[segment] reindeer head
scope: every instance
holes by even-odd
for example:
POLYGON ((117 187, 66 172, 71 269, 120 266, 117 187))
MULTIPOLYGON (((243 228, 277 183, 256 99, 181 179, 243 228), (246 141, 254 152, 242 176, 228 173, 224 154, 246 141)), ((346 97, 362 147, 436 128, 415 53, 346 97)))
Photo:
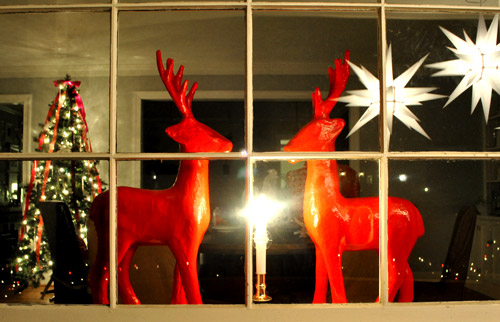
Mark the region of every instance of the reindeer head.
POLYGON ((313 119, 299 131, 285 147, 285 151, 289 152, 308 151, 335 151, 334 144, 335 140, 344 127, 345 123, 344 119, 333 119, 329 117, 330 113, 344 89, 350 74, 350 68, 348 63, 350 53, 346 50, 344 62, 340 59, 335 59, 335 69, 329 67, 330 90, 327 98, 323 102, 319 88, 316 88, 312 96, 313 102, 313 119))
POLYGON ((195 119, 192 113, 191 104, 198 85, 196 81, 192 86, 188 94, 186 94, 188 86, 188 81, 186 80, 182 83, 183 72, 184 66, 181 65, 176 75, 174 75, 173 70, 174 60, 169 58, 166 63, 166 71, 164 68, 161 56, 161 50, 156 51, 158 70, 165 86, 182 116, 181 122, 167 128, 166 132, 172 139, 180 144, 181 148, 181 152, 231 152, 233 143, 211 128, 195 119))

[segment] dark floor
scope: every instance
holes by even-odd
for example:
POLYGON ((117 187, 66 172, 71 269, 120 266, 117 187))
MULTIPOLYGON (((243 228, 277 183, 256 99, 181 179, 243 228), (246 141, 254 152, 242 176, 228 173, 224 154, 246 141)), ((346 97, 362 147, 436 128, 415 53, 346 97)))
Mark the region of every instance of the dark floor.
POLYGON ((455 301, 471 301, 492 300, 496 300, 492 298, 480 293, 464 287, 463 283, 459 282, 416 282, 414 285, 414 302, 455 301))
MULTIPOLYGON (((0 303, 19 303, 42 304, 51 304, 52 302, 50 301, 54 295, 52 293, 48 293, 42 298, 41 294, 45 288, 45 284, 37 288, 29 287, 26 288, 20 292, 18 288, 13 288, 12 285, 6 285, 2 284, 0 288, 0 303)), ((47 290, 53 290, 52 286, 47 290)))

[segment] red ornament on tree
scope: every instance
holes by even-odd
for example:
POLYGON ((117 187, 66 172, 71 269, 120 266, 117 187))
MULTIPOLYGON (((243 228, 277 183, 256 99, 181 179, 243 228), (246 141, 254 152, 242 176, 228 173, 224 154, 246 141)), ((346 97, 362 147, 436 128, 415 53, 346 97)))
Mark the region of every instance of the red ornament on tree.
MULTIPOLYGON (((316 279, 313 303, 326 303, 328 281, 330 283, 332 302, 337 303, 347 302, 344 286, 342 267, 342 253, 346 251, 379 249, 379 197, 345 198, 340 193, 336 160, 308 160, 303 212, 305 226, 316 248, 316 279)), ((417 208, 409 201, 389 196, 388 203, 388 253, 389 301, 393 301, 399 289, 399 301, 408 302, 413 301, 413 275, 407 260, 417 240, 424 232, 423 221, 417 208)), ((345 125, 343 119, 331 119, 329 115, 346 85, 350 72, 348 63, 350 51, 346 51, 344 63, 341 59, 335 59, 335 69, 329 67, 330 91, 326 100, 322 100, 320 90, 316 88, 313 98, 314 119, 303 127, 287 145, 284 151, 335 151, 335 140, 345 125)))
MULTIPOLYGON (((117 241, 118 289, 124 303, 129 304, 141 304, 135 293, 129 280, 129 266, 134 253, 139 245, 168 245, 176 259, 173 290, 171 304, 202 304, 197 275, 197 255, 199 247, 210 221, 210 207, 208 173, 208 160, 181 160, 176 182, 167 190, 150 190, 126 187, 119 187, 117 194, 117 241)), ((232 148, 232 143, 214 130, 196 120, 191 112, 191 105, 197 86, 196 82, 187 94, 188 82, 182 83, 183 65, 174 76, 172 59, 168 59, 165 70, 162 61, 161 52, 157 50, 157 63, 159 72, 168 92, 182 115, 181 122, 166 129, 167 134, 180 144, 181 152, 229 152, 232 148)), ((98 238, 98 250, 96 260, 89 277, 94 303, 109 304, 107 293, 109 274, 109 194, 103 193, 97 197, 92 205, 90 218, 94 221, 98 238)))

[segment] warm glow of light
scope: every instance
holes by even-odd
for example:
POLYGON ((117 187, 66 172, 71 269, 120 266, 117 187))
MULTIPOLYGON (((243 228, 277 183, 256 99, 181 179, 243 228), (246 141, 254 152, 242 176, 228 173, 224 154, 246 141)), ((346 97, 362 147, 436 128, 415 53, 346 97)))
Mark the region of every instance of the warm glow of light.
POLYGON ((245 212, 248 218, 252 221, 255 226, 254 240, 256 249, 256 274, 266 274, 266 250, 268 241, 267 228, 267 223, 283 206, 282 204, 268 198, 263 194, 262 194, 252 200, 245 212))
POLYGON ((262 230, 263 227, 265 232, 266 226, 268 222, 283 206, 282 204, 273 200, 267 198, 265 195, 261 194, 253 199, 248 207, 245 211, 246 216, 251 219, 255 226, 256 230, 262 230))
POLYGON ((432 76, 464 76, 449 98, 445 105, 445 107, 466 90, 472 86, 471 115, 481 99, 485 121, 487 122, 490 108, 492 93, 493 90, 500 94, 500 76, 499 72, 500 60, 500 44, 497 45, 498 21, 498 15, 495 16, 488 30, 486 27, 484 16, 479 17, 476 39, 475 44, 464 30, 464 40, 443 28, 439 27, 455 47, 450 49, 458 59, 430 64, 425 67, 440 69, 442 70, 437 72, 432 76))
MULTIPOLYGON (((426 55, 395 79, 393 77, 392 51, 390 45, 387 50, 386 63, 386 84, 387 102, 386 121, 389 131, 389 136, 392 132, 393 117, 397 118, 409 128, 415 130, 422 135, 429 139, 430 138, 420 125, 417 117, 407 106, 422 105, 421 102, 445 97, 442 95, 429 93, 437 88, 431 87, 422 87, 406 88, 406 86, 427 57, 426 55)), ((359 67, 349 61, 349 63, 352 69, 366 88, 363 90, 357 90, 347 91, 349 95, 338 98, 340 102, 348 103, 349 106, 369 107, 348 134, 348 137, 380 113, 380 83, 378 79, 366 69, 363 66, 359 67)))

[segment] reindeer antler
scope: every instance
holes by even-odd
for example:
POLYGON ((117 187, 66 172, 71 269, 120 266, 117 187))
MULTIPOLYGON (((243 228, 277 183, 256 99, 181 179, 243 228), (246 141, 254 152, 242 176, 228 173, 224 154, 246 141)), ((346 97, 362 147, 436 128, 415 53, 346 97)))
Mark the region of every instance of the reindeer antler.
POLYGON ((192 117, 191 104, 198 85, 195 81, 187 95, 186 94, 188 86, 188 80, 182 81, 184 66, 180 65, 178 72, 174 76, 173 70, 174 60, 170 58, 167 59, 166 64, 166 70, 164 68, 160 50, 157 50, 156 54, 158 71, 167 90, 182 115, 183 118, 188 117, 192 117))
POLYGON ((341 59, 335 59, 335 69, 330 66, 328 70, 330 82, 330 88, 328 96, 325 100, 322 100, 320 90, 316 87, 315 91, 313 94, 313 100, 314 118, 328 118, 331 111, 332 110, 341 94, 344 90, 350 74, 350 68, 349 64, 350 52, 348 49, 345 53, 343 63, 341 59))

